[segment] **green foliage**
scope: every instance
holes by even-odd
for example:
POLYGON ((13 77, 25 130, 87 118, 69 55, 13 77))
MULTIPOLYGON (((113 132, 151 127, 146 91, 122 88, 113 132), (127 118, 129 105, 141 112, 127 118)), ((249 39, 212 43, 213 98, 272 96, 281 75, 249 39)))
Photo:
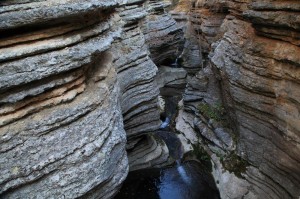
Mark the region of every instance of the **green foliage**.
POLYGON ((207 103, 202 102, 198 105, 198 109, 203 116, 207 118, 213 119, 219 122, 225 119, 225 110, 221 103, 218 103, 214 105, 210 105, 207 103))
POLYGON ((209 155, 201 145, 192 145, 194 150, 193 149, 193 153, 196 157, 198 161, 199 160, 211 173, 212 169, 212 165, 210 159, 211 161, 211 159, 209 155))
POLYGON ((224 168, 230 172, 232 172, 237 176, 243 178, 241 174, 245 172, 247 168, 245 167, 249 166, 249 163, 245 160, 240 157, 234 153, 232 151, 232 153, 228 155, 225 157, 220 158, 220 159, 222 163, 224 168))
POLYGON ((225 156, 224 151, 223 153, 219 151, 215 151, 214 153, 215 153, 218 158, 219 158, 221 162, 224 160, 225 156))

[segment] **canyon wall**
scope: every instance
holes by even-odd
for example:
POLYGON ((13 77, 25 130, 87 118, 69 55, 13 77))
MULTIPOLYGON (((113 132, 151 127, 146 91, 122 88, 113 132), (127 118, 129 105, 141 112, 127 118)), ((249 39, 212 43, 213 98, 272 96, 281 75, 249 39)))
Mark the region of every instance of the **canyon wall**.
POLYGON ((129 170, 161 166, 169 163, 169 153, 165 143, 151 134, 160 127, 158 104, 159 91, 155 79, 157 68, 152 59, 157 63, 163 62, 166 57, 176 57, 178 52, 177 47, 183 39, 183 33, 174 20, 164 11, 165 3, 158 1, 135 0, 73 1, 18 1, 9 0, 0 2, 0 104, 1 108, 0 115, 0 196, 6 198, 109 198, 114 195, 127 175, 129 170), (157 53, 158 48, 166 54, 157 53))
POLYGON ((121 112, 119 98, 120 90, 114 65, 111 47, 116 39, 120 39, 122 32, 122 24, 114 9, 117 5, 118 1, 31 1, 19 3, 15 1, 1 1, 0 16, 0 29, 1 33, 0 48, 0 84, 1 96, 0 131, 1 132, 0 163, 1 170, 0 193, 2 198, 73 198, 78 197, 91 198, 108 198, 113 195, 116 189, 126 177, 128 170, 128 163, 125 149, 126 139, 121 112))
POLYGON ((167 146, 151 134, 159 128, 161 122, 159 118, 158 101, 159 90, 154 79, 157 72, 157 67, 149 56, 150 54, 142 29, 146 19, 151 14, 145 9, 149 1, 142 1, 129 1, 117 9, 124 22, 124 31, 121 38, 121 41, 117 43, 114 56, 121 90, 121 104, 124 121, 124 125, 127 135, 127 146, 130 169, 131 171, 143 168, 162 166, 168 162, 169 154, 167 146))
POLYGON ((148 46, 149 46, 150 56, 154 63, 159 65, 165 62, 176 61, 174 60, 178 57, 183 45, 183 30, 177 25, 176 21, 172 18, 170 14, 166 12, 165 8, 166 4, 164 1, 158 0, 147 1, 144 6, 147 10, 149 14, 146 17, 142 27, 143 33, 145 35, 145 39, 148 46))
MULTIPOLYGON (((219 187, 222 198, 298 198, 300 194, 300 144, 300 116, 299 112, 300 86, 300 56, 299 39, 300 5, 299 1, 270 0, 260 1, 251 0, 239 1, 207 1, 203 0, 191 1, 182 0, 171 13, 178 22, 183 25, 187 39, 192 38, 189 45, 185 45, 185 51, 195 51, 199 48, 200 54, 196 54, 201 60, 202 65, 198 71, 191 71, 184 97, 184 112, 178 117, 178 121, 185 121, 190 117, 188 125, 193 127, 192 131, 199 132, 204 146, 211 155, 214 166, 214 175, 219 187)), ((182 63, 184 68, 189 68, 193 64, 183 52, 182 63)), ((177 127, 181 132, 186 131, 181 127, 177 127)))
POLYGON ((0 198, 17 198, 111 198, 126 177, 129 170, 162 166, 170 163, 169 153, 165 143, 153 134, 160 126, 158 103, 159 87, 169 81, 171 85, 174 79, 159 77, 174 71, 160 66, 177 58, 187 73, 181 70, 177 78, 181 83, 188 82, 184 92, 183 106, 178 115, 176 128, 185 136, 186 143, 196 143, 198 134, 203 146, 211 156, 213 164, 213 174, 220 190, 222 198, 298 198, 300 194, 300 125, 299 103, 300 95, 300 50, 299 46, 300 18, 300 5, 299 1, 267 0, 262 1, 248 0, 233 1, 229 0, 181 0, 171 12, 173 19, 166 11, 166 1, 152 0, 103 0, 23 1, 7 0, 0 3, 0 198), (161 67, 159 75, 157 66, 161 67))

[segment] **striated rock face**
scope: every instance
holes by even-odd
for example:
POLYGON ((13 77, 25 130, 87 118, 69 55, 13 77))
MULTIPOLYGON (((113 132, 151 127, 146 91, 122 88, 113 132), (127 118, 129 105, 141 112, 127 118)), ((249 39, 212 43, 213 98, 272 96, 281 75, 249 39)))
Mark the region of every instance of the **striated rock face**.
POLYGON ((124 32, 122 36, 122 41, 116 44, 117 50, 114 56, 117 68, 118 76, 122 93, 121 100, 121 105, 124 118, 125 129, 127 133, 128 137, 133 137, 138 135, 156 130, 160 124, 159 119, 159 113, 157 107, 157 97, 159 93, 157 86, 154 80, 157 70, 156 66, 149 57, 149 52, 145 43, 144 36, 140 29, 139 22, 146 16, 147 12, 143 9, 142 5, 131 4, 119 8, 120 15, 123 19, 125 23, 124 28, 124 32))
POLYGON ((213 172, 223 198, 298 198, 300 194, 300 116, 299 112, 300 102, 300 50, 299 46, 300 30, 300 1, 270 0, 234 0, 181 0, 176 8, 171 12, 178 24, 172 18, 165 10, 165 2, 156 0, 104 0, 24 1, 7 0, 0 3, 0 198, 112 198, 130 170, 167 165, 170 161, 167 145, 152 134, 160 125, 158 105, 159 87, 165 86, 178 88, 187 82, 183 100, 184 106, 179 113, 176 127, 182 134, 178 136, 184 141, 184 152, 192 150, 190 143, 198 144, 198 132, 204 147, 211 155, 213 163, 213 172), (159 71, 155 65, 173 60, 178 57, 185 70, 161 67, 159 71))
POLYGON ((142 30, 145 36, 146 43, 148 44, 151 55, 151 59, 155 62, 153 63, 159 64, 165 61, 174 60, 179 56, 182 49, 183 41, 183 32, 181 28, 177 24, 175 20, 164 9, 165 5, 165 1, 155 0, 150 0, 152 1, 147 1, 144 5, 148 12, 149 13, 143 22, 142 30))
POLYGON ((149 1, 129 1, 125 4, 120 6, 118 10, 124 22, 124 32, 121 37, 121 41, 116 43, 114 56, 121 90, 121 104, 124 121, 124 125, 127 135, 127 146, 129 161, 129 165, 131 171, 143 168, 158 167, 168 163, 169 153, 165 143, 156 139, 151 133, 158 129, 161 123, 159 115, 158 100, 159 90, 155 78, 157 71, 157 67, 150 58, 147 44, 142 29, 142 24, 149 13, 144 9, 149 1))
POLYGON ((212 61, 221 72, 221 77, 230 95, 226 98, 230 107, 234 107, 234 112, 238 126, 239 138, 237 145, 239 154, 246 159, 264 175, 250 175, 251 180, 264 179, 271 188, 267 189, 275 198, 299 197, 300 193, 300 169, 299 158, 300 153, 299 142, 300 138, 299 98, 299 89, 300 71, 298 67, 300 63, 300 49, 293 41, 295 36, 285 39, 283 35, 287 32, 291 33, 300 30, 297 25, 291 26, 290 21, 285 19, 293 15, 291 19, 296 25, 299 21, 299 15, 294 15, 285 2, 260 3, 255 2, 251 5, 253 10, 248 10, 243 13, 244 17, 251 22, 234 19, 225 21, 223 25, 226 32, 213 54, 212 61), (281 31, 282 27, 286 30, 281 31), (268 9, 274 11, 266 11, 268 9))
POLYGON ((0 167, 1 171, 0 184, 0 196, 6 198, 22 198, 26 197, 49 198, 111 198, 126 176, 130 165, 131 170, 150 167, 156 167, 167 164, 169 160, 168 150, 164 142, 150 134, 160 127, 158 104, 159 89, 155 78, 158 69, 150 57, 158 64, 167 58, 172 59, 176 57, 183 38, 182 30, 177 27, 176 23, 164 10, 165 5, 159 1, 132 0, 76 1, 18 1, 8 0, 0 3, 0 116, 0 167), (126 148, 128 150, 129 164, 127 159, 126 148))
POLYGON ((0 15, 0 29, 1 33, 0 46, 0 157, 0 194, 2 198, 108 198, 112 196, 126 176, 128 171, 127 156, 125 150, 126 136, 124 131, 119 99, 120 90, 114 65, 111 48, 115 39, 120 38, 122 30, 119 17, 115 13, 113 7, 117 5, 117 1, 91 1, 45 1, 25 2, 19 5, 14 1, 1 2, 0 15))
POLYGON ((199 131, 202 137, 208 143, 208 150, 218 155, 212 155, 215 166, 214 176, 220 182, 219 186, 222 198, 298 198, 300 194, 300 150, 299 145, 300 135, 299 94, 300 66, 299 29, 299 9, 300 3, 296 1, 250 1, 216 1, 212 2, 199 0, 190 5, 187 33, 196 38, 196 42, 192 41, 192 45, 197 45, 202 54, 203 68, 191 76, 184 96, 185 110, 194 116, 194 130, 199 131), (232 153, 236 154, 247 162, 246 168, 242 173, 243 179, 234 177, 233 173, 221 172, 227 169, 226 158, 230 159, 232 153), (226 110, 228 120, 218 119, 215 113, 226 110), (226 183, 229 178, 234 182, 236 189, 229 189, 226 183), (218 103, 223 103, 223 108, 216 109, 218 103), (232 147, 226 147, 226 143, 233 143, 232 147))
POLYGON ((158 73, 156 76, 156 81, 159 88, 165 87, 178 89, 182 87, 185 88, 186 82, 187 72, 182 68, 175 68, 164 66, 160 66, 159 69, 158 73))
POLYGON ((299 61, 300 49, 294 45, 289 43, 262 37, 257 37, 249 23, 237 20, 224 22, 228 28, 225 38, 218 45, 215 50, 212 60, 217 67, 220 68, 222 80, 227 79, 224 83, 229 92, 230 101, 229 106, 234 108, 234 113, 237 119, 239 135, 238 148, 238 153, 240 154, 267 176, 280 185, 276 190, 281 190, 282 193, 275 192, 279 198, 291 196, 295 197, 300 195, 299 190, 300 183, 299 158, 300 157, 299 140, 300 121, 298 107, 299 109, 299 67, 300 59, 299 61), (245 38, 245 32, 247 32, 247 38, 245 38))

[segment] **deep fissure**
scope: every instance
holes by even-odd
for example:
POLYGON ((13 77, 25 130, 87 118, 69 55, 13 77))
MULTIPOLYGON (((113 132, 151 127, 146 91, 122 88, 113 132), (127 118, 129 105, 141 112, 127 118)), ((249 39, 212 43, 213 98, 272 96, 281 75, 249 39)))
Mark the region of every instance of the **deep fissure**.
POLYGON ((0 4, 0 57, 0 198, 10 199, 23 198, 94 198, 106 199, 117 198, 207 199, 214 198, 231 199, 294 199, 300 196, 300 159, 299 69, 300 61, 299 22, 300 2, 281 0, 245 0, 241 1, 229 0, 39 0, 30 1, 8 0, 0 4), (121 195, 115 196, 122 186, 121 195))
MULTIPOLYGON (((183 144, 177 136, 179 132, 176 132, 176 118, 178 114, 179 104, 182 99, 185 87, 179 85, 175 85, 182 88, 174 90, 174 86, 167 86, 160 88, 160 95, 161 119, 162 122, 159 130, 153 133, 166 144, 169 150, 170 159, 170 163, 166 166, 160 168, 144 169, 130 172, 121 189, 115 198, 118 199, 137 199, 141 198, 150 199, 199 199, 203 198, 218 199, 220 198, 219 193, 213 178, 210 173, 211 169, 204 162, 211 161, 208 159, 204 159, 201 153, 197 155, 194 150, 184 154, 183 144)), ((168 67, 173 68, 181 68, 176 58, 168 67)))

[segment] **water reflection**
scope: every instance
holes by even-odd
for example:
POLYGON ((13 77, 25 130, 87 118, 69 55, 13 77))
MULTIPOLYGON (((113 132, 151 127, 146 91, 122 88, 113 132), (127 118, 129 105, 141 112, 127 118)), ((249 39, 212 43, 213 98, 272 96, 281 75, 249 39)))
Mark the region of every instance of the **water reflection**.
POLYGON ((126 180, 120 192, 116 197, 116 199, 220 199, 219 194, 211 174, 207 172, 202 168, 200 164, 194 161, 190 161, 180 164, 180 163, 173 167, 166 168, 162 169, 148 169, 131 172, 129 176, 126 180))
MULTIPOLYGON (((212 176, 200 163, 193 161, 181 162, 183 154, 182 150, 182 146, 178 138, 175 133, 171 131, 171 126, 174 121, 174 117, 176 116, 178 100, 182 98, 179 94, 173 97, 174 93, 168 96, 165 96, 165 114, 161 128, 161 129, 156 132, 156 135, 163 139, 167 146, 171 157, 176 160, 176 164, 170 167, 158 169, 146 169, 130 172, 121 189, 115 199, 220 199, 219 194, 212 176)), ((167 94, 166 90, 163 94, 167 94)))

